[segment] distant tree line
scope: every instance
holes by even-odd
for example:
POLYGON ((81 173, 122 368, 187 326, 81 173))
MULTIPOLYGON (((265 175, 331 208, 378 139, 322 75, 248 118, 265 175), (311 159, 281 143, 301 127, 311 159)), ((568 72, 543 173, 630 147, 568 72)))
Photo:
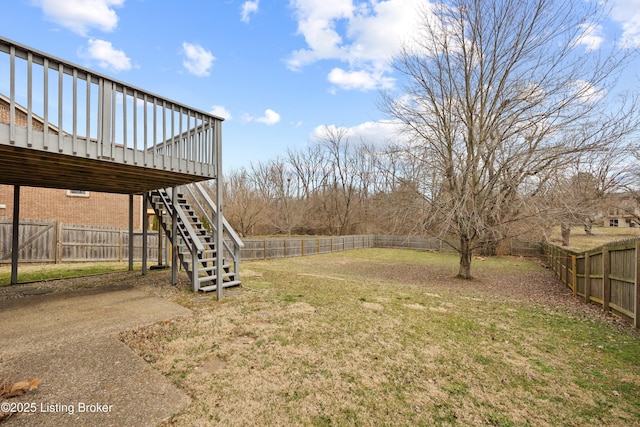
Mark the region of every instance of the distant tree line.
POLYGON ((386 147, 375 147, 364 141, 351 139, 346 128, 324 127, 319 138, 312 145, 300 150, 288 150, 285 156, 253 164, 247 168, 241 168, 228 173, 225 178, 225 216, 239 234, 246 236, 284 234, 344 235, 362 233, 385 233, 408 234, 415 233, 419 227, 419 220, 424 214, 425 204, 416 197, 417 177, 411 176, 410 163, 399 154, 395 155, 386 147))
MULTIPOLYGON (((249 167, 236 169, 225 175, 224 216, 241 236, 386 234, 454 237, 446 227, 449 213, 434 201, 446 198, 440 169, 424 167, 424 161, 407 150, 407 143, 389 142, 382 146, 351 138, 347 128, 324 127, 318 139, 304 149, 288 150, 285 156, 255 163, 249 167)), ((553 226, 560 226, 568 246, 570 229, 580 227, 590 234, 593 223, 602 223, 602 213, 617 203, 616 197, 622 193, 637 197, 637 169, 628 165, 629 153, 634 152, 633 143, 615 141, 599 149, 583 153, 562 167, 540 172, 542 183, 536 181, 535 189, 528 183, 521 184, 513 199, 504 203, 490 235, 485 237, 478 252, 492 255, 504 238, 513 236, 544 240, 553 226), (518 214, 523 220, 509 221, 518 214)))

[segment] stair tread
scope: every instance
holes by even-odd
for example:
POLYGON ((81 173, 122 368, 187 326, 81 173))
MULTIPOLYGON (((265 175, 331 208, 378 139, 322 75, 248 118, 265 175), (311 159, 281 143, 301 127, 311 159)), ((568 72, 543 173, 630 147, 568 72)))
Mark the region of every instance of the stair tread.
POLYGON ((240 285, 242 281, 236 280, 238 276, 235 271, 231 271, 232 264, 226 263, 224 258, 218 259, 213 235, 207 230, 197 214, 196 208, 192 206, 184 195, 179 193, 174 194, 176 203, 172 208, 173 198, 166 190, 157 190, 150 193, 148 199, 162 227, 170 238, 176 239, 176 247, 182 267, 191 274, 195 262, 199 273, 205 274, 196 279, 197 285, 209 283, 209 285, 199 288, 205 292, 217 289, 217 267, 216 263, 221 262, 223 272, 220 278, 223 288, 240 285), (196 238, 206 249, 198 253, 196 260, 192 259, 191 247, 196 238), (178 217, 177 223, 173 224, 173 217, 167 210, 180 211, 185 215, 178 217), (173 226, 176 226, 177 234, 172 236, 173 226), (185 219, 184 223, 180 218, 185 219), (188 232, 189 228, 193 231, 188 232))
MULTIPOLYGON (((211 265, 213 266, 201 267, 200 266, 199 271, 206 272, 210 271, 214 271, 217 267, 216 265, 211 265)), ((228 264, 223 264, 222 268, 225 269, 229 269, 231 266, 228 264)))
MULTIPOLYGON (((243 283, 239 280, 235 280, 237 281, 225 282, 223 284, 223 289, 225 288, 242 285, 240 284, 243 283)), ((204 292, 209 292, 217 290, 217 285, 211 285, 209 286, 202 287, 198 290, 204 292)))
MULTIPOLYGON (((198 278, 199 282, 202 283, 204 282, 217 280, 217 276, 213 275, 209 276, 202 276, 198 278)), ((229 278, 236 275, 234 274, 236 273, 232 272, 230 273, 225 273, 221 276, 223 276, 223 281, 225 278, 229 278)))

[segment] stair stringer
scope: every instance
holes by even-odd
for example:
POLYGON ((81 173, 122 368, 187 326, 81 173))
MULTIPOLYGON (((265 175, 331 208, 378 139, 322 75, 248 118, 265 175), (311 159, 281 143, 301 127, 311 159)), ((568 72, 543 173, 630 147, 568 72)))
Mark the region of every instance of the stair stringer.
POLYGON ((224 263, 224 258, 218 258, 218 253, 214 239, 208 232, 186 199, 180 194, 176 194, 176 205, 173 204, 172 189, 160 189, 149 193, 148 200, 159 220, 160 224, 167 235, 175 245, 180 265, 189 275, 194 292, 202 291, 207 292, 217 290, 218 282, 225 288, 241 284, 235 272, 231 270, 231 266, 224 263), (216 273, 218 261, 222 262, 222 280, 218 280, 216 273), (173 238, 173 225, 174 211, 176 219, 176 239, 173 238))

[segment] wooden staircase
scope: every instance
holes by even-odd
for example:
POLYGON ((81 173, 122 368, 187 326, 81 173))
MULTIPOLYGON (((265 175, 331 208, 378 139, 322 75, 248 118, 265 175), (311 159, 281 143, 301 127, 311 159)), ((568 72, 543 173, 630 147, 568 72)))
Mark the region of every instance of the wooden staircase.
POLYGON ((216 291, 218 284, 222 283, 222 288, 237 286, 241 284, 237 265, 239 261, 239 250, 231 253, 232 263, 227 263, 224 256, 218 256, 218 246, 214 240, 215 234, 206 229, 196 211, 183 194, 177 192, 174 199, 173 189, 159 189, 148 193, 148 203, 153 209, 159 221, 159 224, 174 244, 180 264, 190 277, 194 293, 200 291, 205 292, 216 291), (219 259, 223 267, 219 271, 217 265, 219 259), (217 275, 218 271, 222 272, 220 281, 217 275))

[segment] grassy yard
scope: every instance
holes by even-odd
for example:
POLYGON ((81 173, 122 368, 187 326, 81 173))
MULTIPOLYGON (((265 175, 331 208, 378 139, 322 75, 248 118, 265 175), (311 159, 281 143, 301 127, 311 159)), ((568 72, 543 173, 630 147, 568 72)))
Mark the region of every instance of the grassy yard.
POLYGON ((301 258, 242 263, 243 288, 227 290, 223 301, 217 303, 212 296, 195 296, 185 291, 172 293, 172 298, 193 310, 193 315, 122 334, 121 339, 193 398, 191 405, 173 417, 171 425, 399 425, 426 425, 575 426, 592 425, 627 426, 640 424, 640 336, 632 328, 604 317, 596 308, 577 301, 542 265, 516 258, 493 258, 473 261, 474 281, 456 280, 457 256, 404 250, 370 249, 301 258))
MULTIPOLYGON (((640 228, 616 227, 596 227, 594 226, 592 230, 593 236, 587 236, 581 227, 573 227, 570 234, 569 249, 578 250, 584 250, 594 248, 616 240, 621 240, 640 237, 640 228)), ((559 227, 555 227, 551 230, 550 237, 550 242, 557 245, 561 245, 561 233, 559 227)))
MULTIPOLYGON (((20 263, 18 269, 18 279, 19 283, 25 283, 38 281, 60 279, 85 276, 121 271, 126 271, 128 268, 128 262, 88 262, 86 263, 41 264, 36 264, 20 263)), ((11 274, 11 266, 7 264, 0 265, 0 286, 5 286, 10 284, 11 274)), ((140 268, 140 263, 135 263, 134 268, 140 268)))

